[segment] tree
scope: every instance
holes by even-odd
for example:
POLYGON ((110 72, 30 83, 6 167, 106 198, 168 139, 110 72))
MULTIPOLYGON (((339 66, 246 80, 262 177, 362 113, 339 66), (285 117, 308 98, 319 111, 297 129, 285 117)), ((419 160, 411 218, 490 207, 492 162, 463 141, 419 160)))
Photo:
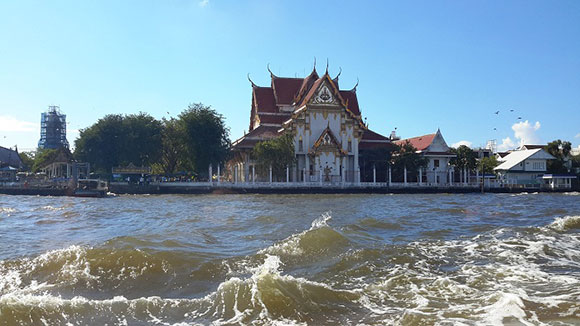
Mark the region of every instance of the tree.
POLYGON ((172 118, 168 120, 162 119, 163 127, 161 136, 162 140, 161 156, 159 162, 154 165, 154 173, 172 174, 181 169, 183 170, 187 160, 185 153, 186 151, 184 139, 184 131, 181 125, 177 119, 172 118))
POLYGON ((393 153, 391 161, 393 165, 393 170, 392 170, 394 178, 399 180, 404 179, 404 172, 406 167, 407 172, 412 171, 417 171, 421 168, 427 167, 428 163, 428 159, 417 153, 417 149, 408 141, 407 141, 401 145, 395 145, 396 147, 393 153))
POLYGON ((473 170, 477 166, 476 153, 472 149, 465 145, 462 145, 457 148, 458 149, 452 148, 449 150, 457 156, 450 159, 450 163, 460 169, 466 168, 468 170, 473 170))
POLYGON ((110 114, 100 119, 93 125, 80 131, 80 135, 75 141, 75 157, 80 161, 90 162, 97 172, 110 173, 112 167, 133 164, 137 166, 147 166, 159 161, 161 150, 161 134, 162 126, 160 122, 146 113, 128 115, 110 114))
POLYGON ((554 174, 564 174, 569 172, 569 168, 567 165, 569 155, 571 151, 571 143, 567 141, 562 141, 560 139, 550 142, 546 147, 546 151, 557 159, 553 160, 548 160, 547 165, 547 172, 554 174))
POLYGON ((26 151, 28 152, 23 152, 19 153, 21 159, 23 163, 25 172, 26 171, 32 171, 33 165, 34 167, 35 155, 36 153, 33 151, 26 151))
POLYGON ((34 159, 34 163, 31 168, 31 172, 37 172, 41 169, 54 162, 60 157, 59 161, 63 161, 68 162, 72 160, 72 155, 69 149, 65 147, 62 147, 57 149, 38 149, 34 159))
POLYGON ((483 165, 483 173, 487 174, 491 174, 495 173, 494 168, 498 166, 499 164, 496 157, 495 156, 492 156, 488 157, 484 157, 478 161, 477 166, 477 168, 480 172, 483 165))
POLYGON ((252 155, 257 164, 257 170, 260 175, 268 175, 270 166, 272 166, 272 172, 274 177, 280 177, 285 174, 286 168, 288 166, 292 166, 295 162, 295 149, 292 135, 286 134, 279 137, 256 144, 253 150, 252 155))
POLYGON ((201 103, 192 104, 179 115, 179 123, 183 133, 184 141, 185 156, 183 160, 184 165, 189 169, 194 171, 201 175, 207 175, 208 168, 211 163, 214 166, 224 161, 229 154, 229 148, 231 144, 229 137, 229 129, 225 124, 223 116, 209 106, 205 106, 201 103))

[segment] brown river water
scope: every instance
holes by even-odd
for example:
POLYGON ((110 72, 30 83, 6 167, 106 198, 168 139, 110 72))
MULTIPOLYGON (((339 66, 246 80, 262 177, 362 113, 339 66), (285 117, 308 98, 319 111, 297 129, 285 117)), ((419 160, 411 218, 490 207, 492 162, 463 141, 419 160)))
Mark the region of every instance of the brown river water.
POLYGON ((0 195, 0 325, 534 325, 580 325, 580 193, 550 194, 524 193, 517 194, 287 195, 204 195, 114 196, 99 199, 0 195))

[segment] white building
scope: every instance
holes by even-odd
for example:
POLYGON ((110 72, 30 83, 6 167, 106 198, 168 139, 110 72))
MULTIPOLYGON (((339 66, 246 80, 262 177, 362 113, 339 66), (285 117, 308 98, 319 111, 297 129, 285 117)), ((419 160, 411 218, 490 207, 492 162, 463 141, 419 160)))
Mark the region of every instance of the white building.
POLYGON ((450 150, 449 146, 446 143, 439 129, 438 129, 436 133, 395 141, 396 145, 402 145, 408 142, 422 155, 429 160, 428 165, 424 170, 419 171, 419 183, 426 182, 432 184, 449 184, 453 182, 453 167, 449 164, 451 159, 456 156, 450 150), (423 179, 423 175, 425 175, 425 179, 423 179))
POLYGON ((543 176, 546 172, 547 160, 556 159, 541 148, 534 149, 517 150, 512 152, 500 159, 501 164, 494 169, 498 174, 502 183, 514 185, 539 185, 544 183, 542 179, 543 176))

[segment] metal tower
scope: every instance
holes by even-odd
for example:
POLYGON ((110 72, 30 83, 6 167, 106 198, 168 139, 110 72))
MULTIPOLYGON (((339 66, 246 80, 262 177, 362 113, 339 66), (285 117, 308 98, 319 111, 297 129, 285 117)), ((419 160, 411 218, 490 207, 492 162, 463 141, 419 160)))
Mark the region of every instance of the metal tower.
POLYGON ((41 114, 41 137, 37 146, 41 149, 57 149, 63 147, 69 148, 69 144, 66 138, 66 115, 61 113, 58 106, 49 106, 48 110, 41 114))

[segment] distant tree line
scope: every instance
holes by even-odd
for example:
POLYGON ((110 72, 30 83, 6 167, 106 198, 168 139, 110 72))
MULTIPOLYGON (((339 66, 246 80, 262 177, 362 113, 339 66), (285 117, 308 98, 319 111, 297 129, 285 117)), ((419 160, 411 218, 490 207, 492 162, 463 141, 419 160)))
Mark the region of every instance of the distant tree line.
POLYGON ((131 165, 152 167, 154 173, 163 174, 171 174, 184 171, 192 172, 205 177, 210 163, 215 166, 227 159, 230 145, 229 134, 229 129, 225 124, 224 117, 209 106, 199 103, 191 105, 175 118, 164 119, 158 120, 146 113, 142 113, 126 115, 114 114, 107 115, 88 128, 82 129, 79 136, 75 141, 74 158, 79 161, 89 162, 96 173, 109 174, 113 167, 131 165))

